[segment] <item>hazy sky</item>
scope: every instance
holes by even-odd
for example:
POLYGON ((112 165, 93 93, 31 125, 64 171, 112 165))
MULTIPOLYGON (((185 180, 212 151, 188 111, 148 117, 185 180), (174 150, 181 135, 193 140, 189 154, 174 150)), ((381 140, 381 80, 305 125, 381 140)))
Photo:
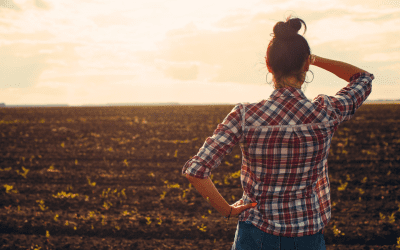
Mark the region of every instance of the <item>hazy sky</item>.
MULTIPOLYGON (((67 104, 74 105, 137 102, 223 103, 256 102, 269 97, 273 89, 266 82, 265 52, 271 38, 272 28, 277 21, 282 21, 291 14, 304 20, 308 28, 305 36, 309 43, 313 54, 353 64, 374 74, 373 89, 369 99, 400 99, 400 0, 263 0, 201 0, 111 0, 0 0, 0 103, 13 104, 67 104)), ((321 93, 333 95, 347 83, 318 68, 310 66, 315 76, 314 81, 308 84, 305 93, 310 99, 321 93)))

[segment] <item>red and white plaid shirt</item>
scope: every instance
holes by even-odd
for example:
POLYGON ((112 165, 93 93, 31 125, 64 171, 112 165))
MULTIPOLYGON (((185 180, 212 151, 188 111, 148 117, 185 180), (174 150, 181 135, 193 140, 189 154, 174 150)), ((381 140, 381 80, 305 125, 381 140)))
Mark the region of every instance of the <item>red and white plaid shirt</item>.
POLYGON ((182 173, 201 178, 207 178, 214 169, 219 166, 224 156, 232 151, 233 146, 239 143, 242 152, 241 183, 244 191, 242 198, 245 204, 252 202, 258 202, 258 206, 246 210, 239 215, 239 221, 249 221, 258 228, 267 233, 279 236, 296 237, 315 234, 324 228, 328 223, 331 217, 330 184, 328 177, 328 166, 327 161, 332 137, 341 122, 349 120, 371 92, 371 85, 374 75, 367 73, 357 73, 350 78, 350 83, 334 96, 318 95, 311 103, 305 96, 301 90, 290 87, 274 90, 269 99, 254 103, 237 104, 214 132, 213 136, 208 138, 197 154, 184 165, 182 173))

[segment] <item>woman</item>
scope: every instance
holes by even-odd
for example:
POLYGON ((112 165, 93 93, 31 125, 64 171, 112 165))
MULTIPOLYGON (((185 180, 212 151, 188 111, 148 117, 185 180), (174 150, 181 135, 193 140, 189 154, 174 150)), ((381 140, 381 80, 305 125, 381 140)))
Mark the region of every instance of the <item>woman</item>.
POLYGON ((232 249, 326 249, 322 231, 331 218, 330 189, 327 160, 332 137, 341 122, 349 120, 371 92, 371 83, 375 76, 366 71, 346 63, 323 58, 311 54, 309 46, 304 37, 298 34, 302 24, 306 27, 304 20, 289 17, 285 22, 279 22, 273 27, 274 35, 267 49, 266 62, 268 71, 272 73, 275 90, 268 99, 255 103, 237 104, 214 132, 213 136, 206 139, 205 143, 196 155, 184 165, 182 172, 199 192, 215 209, 228 218, 239 214, 239 220, 232 249), (241 183, 244 191, 242 198, 233 205, 229 205, 219 193, 209 177, 212 170, 216 168, 238 142, 242 151, 241 183), (301 89, 310 65, 317 66, 330 72, 349 83, 334 96, 318 95, 311 103, 305 96, 301 89))

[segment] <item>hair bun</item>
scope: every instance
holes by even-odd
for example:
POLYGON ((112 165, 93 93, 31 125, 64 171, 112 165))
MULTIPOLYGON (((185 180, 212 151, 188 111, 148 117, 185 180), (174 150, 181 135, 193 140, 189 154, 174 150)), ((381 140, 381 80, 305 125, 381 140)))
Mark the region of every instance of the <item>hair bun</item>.
POLYGON ((286 22, 279 22, 274 26, 273 31, 276 38, 285 39, 290 38, 296 35, 301 28, 303 22, 304 26, 305 25, 304 21, 300 20, 302 19, 296 18, 290 19, 288 18, 286 22))

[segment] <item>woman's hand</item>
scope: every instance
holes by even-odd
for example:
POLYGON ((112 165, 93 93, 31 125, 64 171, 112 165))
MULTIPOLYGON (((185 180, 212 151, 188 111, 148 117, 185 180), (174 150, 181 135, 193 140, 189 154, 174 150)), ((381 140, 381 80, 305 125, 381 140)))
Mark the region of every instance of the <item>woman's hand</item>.
POLYGON ((310 65, 314 65, 315 61, 317 56, 313 54, 310 54, 309 61, 310 59, 310 65))
POLYGON ((244 205, 242 199, 238 201, 232 205, 229 205, 226 201, 221 195, 216 188, 214 184, 209 177, 203 179, 190 176, 186 174, 185 176, 189 181, 196 189, 207 201, 213 207, 222 215, 226 215, 226 217, 239 215, 243 211, 253 207, 257 205, 257 203, 252 203, 244 205))
POLYGON ((255 207, 258 204, 256 203, 250 203, 245 205, 242 203, 244 203, 242 199, 240 199, 240 200, 231 205, 232 211, 230 216, 235 216, 240 214, 245 210, 255 207))

